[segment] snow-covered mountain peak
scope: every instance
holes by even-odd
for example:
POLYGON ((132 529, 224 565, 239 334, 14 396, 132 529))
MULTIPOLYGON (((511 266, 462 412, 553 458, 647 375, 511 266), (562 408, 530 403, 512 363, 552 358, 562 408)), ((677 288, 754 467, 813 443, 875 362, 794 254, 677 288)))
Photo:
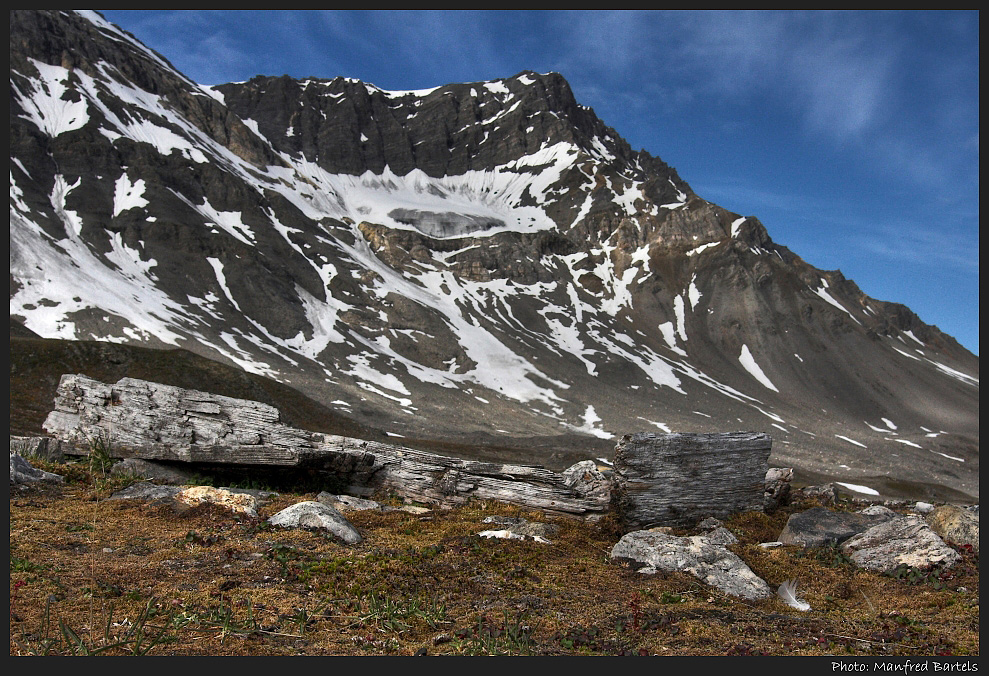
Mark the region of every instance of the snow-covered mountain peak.
POLYGON ((869 298, 839 274, 817 270, 772 240, 758 219, 729 212, 698 197, 670 166, 645 152, 637 152, 576 99, 562 75, 525 72, 504 79, 392 92, 352 79, 266 77, 206 87, 193 84, 158 56, 95 15, 25 10, 11 13, 10 315, 43 337, 182 347, 292 385, 348 416, 407 438, 499 440, 506 448, 532 448, 532 461, 606 455, 616 435, 650 427, 683 431, 757 429, 774 434, 774 463, 794 465, 809 476, 854 478, 856 484, 903 481, 942 485, 971 496, 978 493, 978 359, 904 308, 869 298), (945 430, 934 438, 909 429, 945 430), (893 439, 880 419, 898 426, 893 439))

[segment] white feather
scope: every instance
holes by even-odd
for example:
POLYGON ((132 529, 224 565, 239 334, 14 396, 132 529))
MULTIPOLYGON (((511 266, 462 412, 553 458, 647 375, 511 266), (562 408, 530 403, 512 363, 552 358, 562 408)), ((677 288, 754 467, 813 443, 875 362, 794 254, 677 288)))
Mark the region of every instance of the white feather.
POLYGON ((785 581, 781 584, 778 590, 778 596, 786 603, 797 610, 805 612, 811 609, 809 603, 796 597, 796 591, 797 579, 793 579, 785 581))

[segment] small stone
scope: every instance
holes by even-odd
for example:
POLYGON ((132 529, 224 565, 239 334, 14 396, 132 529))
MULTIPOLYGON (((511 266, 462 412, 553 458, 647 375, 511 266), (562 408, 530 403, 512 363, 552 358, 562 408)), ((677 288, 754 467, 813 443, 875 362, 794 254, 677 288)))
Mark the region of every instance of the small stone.
POLYGON ((798 495, 806 499, 817 500, 821 505, 828 506, 834 505, 837 499, 837 488, 836 484, 832 482, 827 484, 805 487, 796 492, 798 495))
POLYGON ((382 505, 376 501, 347 495, 334 495, 324 491, 317 496, 317 501, 321 503, 342 511, 352 510, 356 511, 361 510, 382 510, 382 505))
POLYGON ((703 531, 708 530, 712 530, 723 526, 723 522, 716 518, 712 517, 707 517, 698 523, 696 529, 703 531))
POLYGON ((482 520, 482 523, 486 523, 500 525, 504 526, 506 530, 517 536, 537 538, 547 541, 546 539, 557 535, 559 531, 559 527, 553 524, 548 524, 537 522, 530 522, 525 519, 513 517, 493 516, 489 516, 482 520))
POLYGON ((700 536, 712 544, 727 546, 728 545, 736 544, 740 541, 734 534, 725 527, 721 526, 714 529, 700 536))

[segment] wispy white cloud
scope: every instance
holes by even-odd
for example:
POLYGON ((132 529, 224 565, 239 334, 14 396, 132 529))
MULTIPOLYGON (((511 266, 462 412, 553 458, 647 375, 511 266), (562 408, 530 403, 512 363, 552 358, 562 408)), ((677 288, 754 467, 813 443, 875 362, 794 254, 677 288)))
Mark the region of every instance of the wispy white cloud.
POLYGON ((254 57, 230 22, 221 19, 215 10, 173 10, 145 14, 133 11, 133 19, 128 21, 128 30, 144 40, 154 36, 149 45, 171 62, 180 72, 201 84, 219 84, 231 80, 231 74, 241 72, 254 61, 254 57))
POLYGON ((870 253, 893 261, 913 263, 925 267, 951 266, 961 273, 979 272, 979 256, 978 247, 973 247, 971 239, 949 229, 941 228, 935 223, 924 226, 907 223, 897 223, 878 226, 854 236, 853 241, 870 253))

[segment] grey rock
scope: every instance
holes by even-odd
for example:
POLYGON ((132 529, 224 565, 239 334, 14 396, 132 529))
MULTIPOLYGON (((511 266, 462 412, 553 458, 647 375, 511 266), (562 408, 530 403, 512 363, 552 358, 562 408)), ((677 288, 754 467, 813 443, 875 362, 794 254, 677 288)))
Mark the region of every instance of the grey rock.
POLYGON ((564 483, 572 488, 582 496, 610 494, 612 483, 598 468, 594 461, 586 460, 574 464, 562 472, 564 483))
POLYGON ((627 534, 613 547, 611 554, 612 559, 630 560, 644 565, 639 570, 644 573, 667 572, 685 572, 728 594, 750 600, 757 600, 773 596, 773 591, 766 582, 759 577, 736 555, 721 545, 713 543, 703 536, 681 537, 647 531, 636 531, 627 534))
POLYGON ((723 526, 720 526, 700 536, 712 544, 726 546, 739 543, 739 539, 733 533, 723 526))
POLYGON ((55 407, 42 425, 63 442, 84 444, 97 435, 109 435, 112 443, 137 448, 158 445, 173 446, 175 450, 169 459, 189 461, 198 456, 202 462, 210 460, 209 449, 228 448, 248 452, 286 453, 313 448, 311 433, 284 424, 277 409, 261 402, 230 397, 131 378, 122 378, 112 385, 78 374, 63 374, 56 392, 55 407))
POLYGON ((40 482, 64 482, 64 477, 35 468, 26 460, 17 453, 11 452, 10 457, 10 485, 40 482))
POLYGON ((791 482, 793 475, 793 468, 769 468, 765 476, 764 507, 764 511, 772 511, 778 508, 787 502, 791 492, 791 482))
POLYGON ((383 510, 382 505, 376 501, 347 495, 336 495, 323 491, 317 497, 317 502, 331 507, 337 510, 342 511, 352 510, 356 511, 363 510, 383 510))
POLYGON ((10 452, 15 453, 23 457, 36 457, 43 458, 47 460, 60 460, 63 454, 61 441, 51 437, 24 437, 10 435, 10 452))
POLYGON ((791 515, 778 539, 785 544, 812 547, 822 546, 828 543, 840 543, 857 534, 877 524, 887 520, 892 517, 883 514, 869 515, 859 513, 837 512, 821 507, 815 507, 808 510, 791 515))
POLYGON ((961 560, 960 555, 940 538, 923 519, 917 516, 905 516, 895 518, 874 526, 844 542, 840 549, 859 567, 885 573, 891 572, 902 564, 911 568, 926 569, 936 566, 948 568, 961 560))
POLYGON ((971 545, 975 553, 979 553, 979 517, 977 511, 972 511, 951 505, 944 505, 935 509, 925 517, 926 521, 939 536, 946 541, 958 545, 971 545))
POLYGON ((127 458, 113 465, 110 471, 111 476, 127 476, 140 478, 152 481, 159 484, 186 485, 193 479, 196 473, 160 463, 136 458, 127 458))
POLYGON ((267 520, 271 525, 289 528, 302 528, 322 530, 328 531, 347 544, 356 544, 361 542, 363 538, 352 524, 338 511, 332 507, 317 501, 304 501, 291 506, 279 512, 267 520))
POLYGON ((109 499, 120 499, 143 500, 155 503, 170 501, 184 488, 177 486, 163 486, 148 482, 139 482, 113 493, 109 499))

